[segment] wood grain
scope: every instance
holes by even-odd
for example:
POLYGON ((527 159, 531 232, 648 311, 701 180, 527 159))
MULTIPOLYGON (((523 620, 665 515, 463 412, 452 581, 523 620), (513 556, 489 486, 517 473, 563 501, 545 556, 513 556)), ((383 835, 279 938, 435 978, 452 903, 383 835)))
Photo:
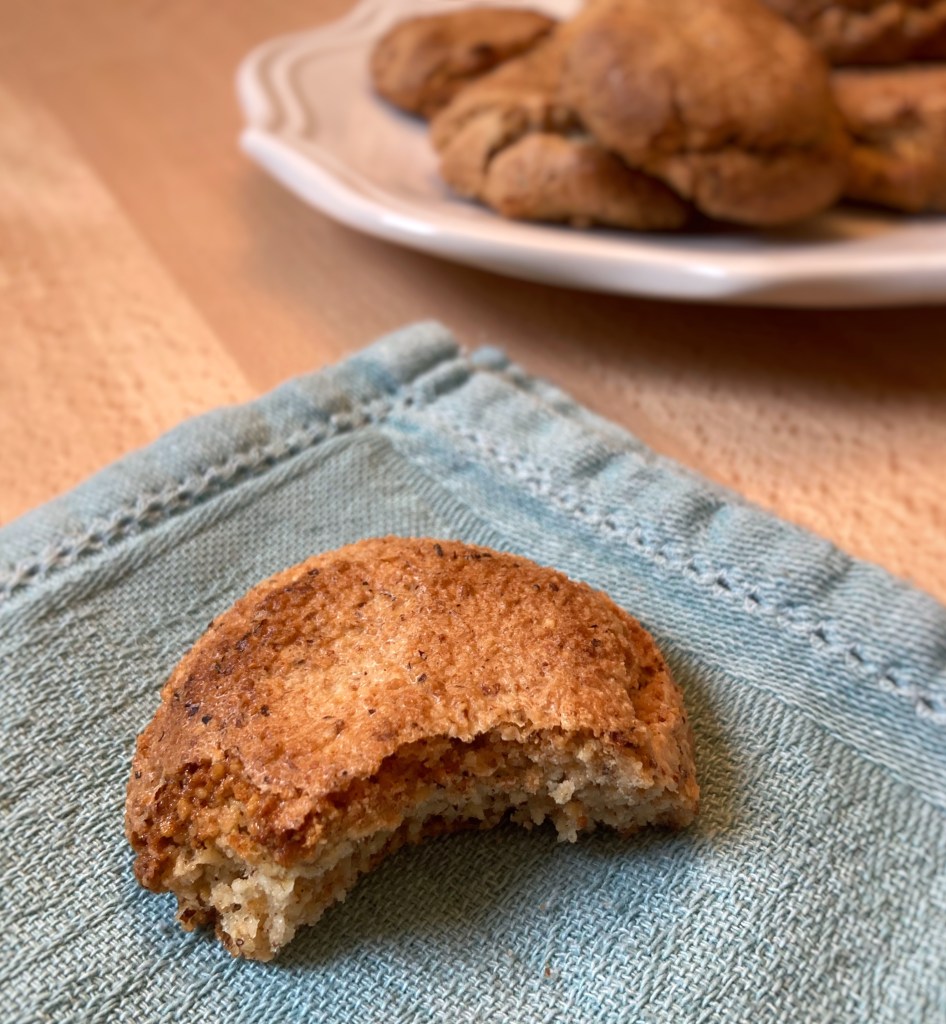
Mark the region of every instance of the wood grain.
POLYGON ((8 519, 82 479, 114 455, 147 442, 182 419, 223 402, 246 400, 253 392, 240 368, 182 295, 58 128, 44 112, 0 90, 0 165, 14 172, 0 175, 0 236, 3 240, 3 344, 0 348, 0 430, 5 450, 0 469, 0 517, 8 519))
POLYGON ((286 377, 340 359, 384 331, 414 319, 439 317, 469 345, 491 342, 662 451, 946 598, 946 307, 892 311, 820 312, 727 309, 606 297, 519 282, 447 264, 356 235, 303 206, 247 162, 235 145, 240 123, 231 85, 236 64, 249 48, 270 36, 334 18, 348 6, 340 0, 208 3, 86 0, 69 2, 0 0, 0 314, 5 332, 0 354, 0 425, 6 437, 0 475, 0 518, 8 520, 194 412, 265 391, 286 377))

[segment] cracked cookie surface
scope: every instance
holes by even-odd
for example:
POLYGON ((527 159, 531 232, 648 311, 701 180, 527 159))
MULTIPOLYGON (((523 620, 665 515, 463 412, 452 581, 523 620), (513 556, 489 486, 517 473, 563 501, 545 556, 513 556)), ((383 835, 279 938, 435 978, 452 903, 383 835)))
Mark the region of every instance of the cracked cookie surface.
POLYGON ((605 595, 522 557, 452 541, 390 537, 367 540, 310 559, 264 581, 213 622, 166 682, 155 717, 139 738, 127 794, 126 825, 139 881, 150 889, 175 893, 184 927, 210 923, 233 954, 265 960, 348 892, 359 877, 400 846, 461 828, 488 827, 508 816, 529 828, 549 819, 565 841, 602 823, 626 834, 648 825, 681 827, 692 821, 698 802, 691 733, 680 693, 649 633, 605 595))
POLYGON ((406 111, 429 118, 448 103, 463 86, 500 64, 530 49, 550 32, 556 23, 549 16, 524 8, 473 7, 447 13, 407 19, 393 26, 375 45, 370 60, 370 72, 376 91, 394 105, 406 111))
POLYGON ((775 225, 802 219, 830 206, 840 196, 846 168, 847 139, 831 94, 827 67, 812 47, 791 25, 753 0, 661 0, 594 0, 558 33, 565 39, 561 97, 598 141, 633 167, 659 178, 710 218, 752 225, 775 225))
POLYGON ((508 63, 463 90, 431 123, 431 138, 440 156, 442 177, 461 196, 478 199, 505 216, 518 219, 565 222, 580 226, 598 224, 637 230, 668 230, 682 226, 689 217, 689 208, 668 186, 630 167, 590 136, 560 93, 564 53, 563 39, 558 33, 527 54, 508 63))

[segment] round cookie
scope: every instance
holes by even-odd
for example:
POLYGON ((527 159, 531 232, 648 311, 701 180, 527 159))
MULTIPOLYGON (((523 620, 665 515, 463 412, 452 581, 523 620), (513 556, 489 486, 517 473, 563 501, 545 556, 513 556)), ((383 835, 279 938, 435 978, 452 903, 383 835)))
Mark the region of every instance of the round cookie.
POLYGON ((553 19, 532 10, 517 8, 472 7, 441 14, 413 18, 397 23, 378 41, 371 54, 370 71, 376 91, 395 106, 427 118, 433 116, 466 84, 505 61, 528 50, 551 31, 555 24, 553 19))
POLYGON ((845 177, 847 140, 831 95, 827 70, 822 59, 795 29, 754 0, 660 0, 594 0, 561 31, 566 41, 561 97, 599 142, 634 167, 657 177, 711 218, 758 226, 776 225, 796 221, 827 208, 839 197, 845 177))
POLYGON ((679 692, 649 634, 606 596, 526 559, 456 542, 388 538, 364 541, 313 558, 258 585, 215 621, 170 676, 154 719, 139 738, 127 794, 126 825, 139 881, 150 889, 175 893, 184 927, 210 923, 233 954, 265 960, 349 890, 359 876, 402 844, 458 828, 491 826, 507 815, 529 827, 549 818, 565 840, 600 823, 628 834, 646 825, 685 826, 698 809, 691 734, 679 692))

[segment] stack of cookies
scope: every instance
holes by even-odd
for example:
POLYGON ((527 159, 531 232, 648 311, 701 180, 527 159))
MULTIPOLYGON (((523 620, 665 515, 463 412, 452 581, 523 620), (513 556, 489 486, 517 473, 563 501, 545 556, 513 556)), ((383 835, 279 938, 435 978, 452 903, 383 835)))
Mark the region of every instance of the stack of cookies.
POLYGON ((482 7, 411 19, 394 26, 376 45, 370 63, 376 92, 401 109, 428 119, 444 180, 458 195, 477 200, 510 218, 671 231, 697 219, 765 227, 791 223, 819 213, 845 198, 903 212, 946 211, 946 0, 588 0, 576 17, 562 23, 527 9, 482 7))

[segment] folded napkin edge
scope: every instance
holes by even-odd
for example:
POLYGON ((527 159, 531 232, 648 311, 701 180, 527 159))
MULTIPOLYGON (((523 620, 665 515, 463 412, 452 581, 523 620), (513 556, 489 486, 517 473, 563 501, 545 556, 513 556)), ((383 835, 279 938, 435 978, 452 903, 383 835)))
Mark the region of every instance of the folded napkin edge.
MULTIPOLYGON (((387 334, 368 347, 328 367, 289 379, 249 402, 217 408, 181 422, 144 447, 125 454, 65 492, 0 528, 0 545, 21 550, 0 569, 0 607, 50 576, 159 524, 210 497, 341 434, 378 422, 391 405, 451 361, 466 370, 439 387, 437 394, 461 385, 475 367, 450 330, 436 321, 420 321, 387 334), (200 456, 189 456, 190 465, 173 474, 164 465, 155 468, 151 454, 155 449, 174 449, 175 462, 209 429, 233 438, 227 457, 200 465, 200 456), (268 422, 266 440, 253 444, 245 428, 248 418, 264 418, 288 396, 298 400, 307 382, 331 382, 324 394, 304 393, 307 417, 278 427, 268 422), (416 351, 406 371, 397 365, 397 354, 407 339, 416 351), (136 480, 140 476, 163 478, 142 492, 136 480), (339 399, 360 391, 365 396, 338 409, 339 399)), ((496 350, 489 350, 493 366, 498 363, 496 350)))
MULTIPOLYGON (((179 444, 178 438, 197 435, 210 420, 218 425, 281 403, 284 396, 320 379, 332 383, 323 395, 308 395, 309 411, 317 422, 271 431, 270 444, 231 453, 228 458, 146 494, 87 524, 84 530, 61 535, 31 557, 19 560, 0 575, 0 608, 55 573, 106 550, 212 498, 338 436, 383 423, 396 411, 420 410, 462 386, 476 373, 494 374, 556 416, 579 419, 581 426, 611 436, 620 429, 581 406, 564 392, 525 373, 496 348, 485 347, 468 354, 447 328, 435 322, 423 322, 397 330, 338 364, 286 382, 252 402, 213 411, 178 425, 152 445, 126 456, 79 486, 94 489, 104 474, 118 472, 132 478, 146 453, 157 444, 179 444), (362 392, 362 400, 339 407, 338 398, 352 391, 362 392), (407 373, 400 357, 407 342, 413 350, 407 373)), ((946 707, 940 697, 909 673, 905 677, 890 659, 879 665, 864 664, 851 656, 856 646, 848 637, 824 640, 825 617, 805 605, 784 606, 759 604, 755 611, 781 629, 804 635, 850 674, 869 680, 893 696, 911 702, 918 716, 938 726, 946 726, 946 707)), ((720 586, 720 594, 736 599, 749 599, 758 579, 725 578, 727 566, 696 567, 699 549, 669 558, 665 543, 642 537, 633 523, 625 525, 634 549, 697 586, 720 586)), ((0 542, 15 525, 29 527, 31 519, 59 521, 63 504, 67 508, 75 492, 69 492, 0 531, 0 542)), ((692 472, 646 449, 632 452, 634 459, 669 470, 682 479, 696 478, 692 472)), ((562 506, 562 511, 592 528, 614 520, 580 514, 589 496, 583 491, 574 508, 562 506)), ((768 518, 778 519, 715 484, 722 510, 738 503, 768 518)), ((508 469, 517 461, 489 450, 483 457, 508 469)), ((518 482, 531 490, 536 475, 519 473, 518 482)), ((536 496, 559 505, 564 495, 558 492, 536 496)), ((804 529, 777 519, 781 527, 816 537, 804 529)), ((846 565, 868 565, 840 551, 846 565)), ((888 577, 886 569, 871 567, 888 577)))

